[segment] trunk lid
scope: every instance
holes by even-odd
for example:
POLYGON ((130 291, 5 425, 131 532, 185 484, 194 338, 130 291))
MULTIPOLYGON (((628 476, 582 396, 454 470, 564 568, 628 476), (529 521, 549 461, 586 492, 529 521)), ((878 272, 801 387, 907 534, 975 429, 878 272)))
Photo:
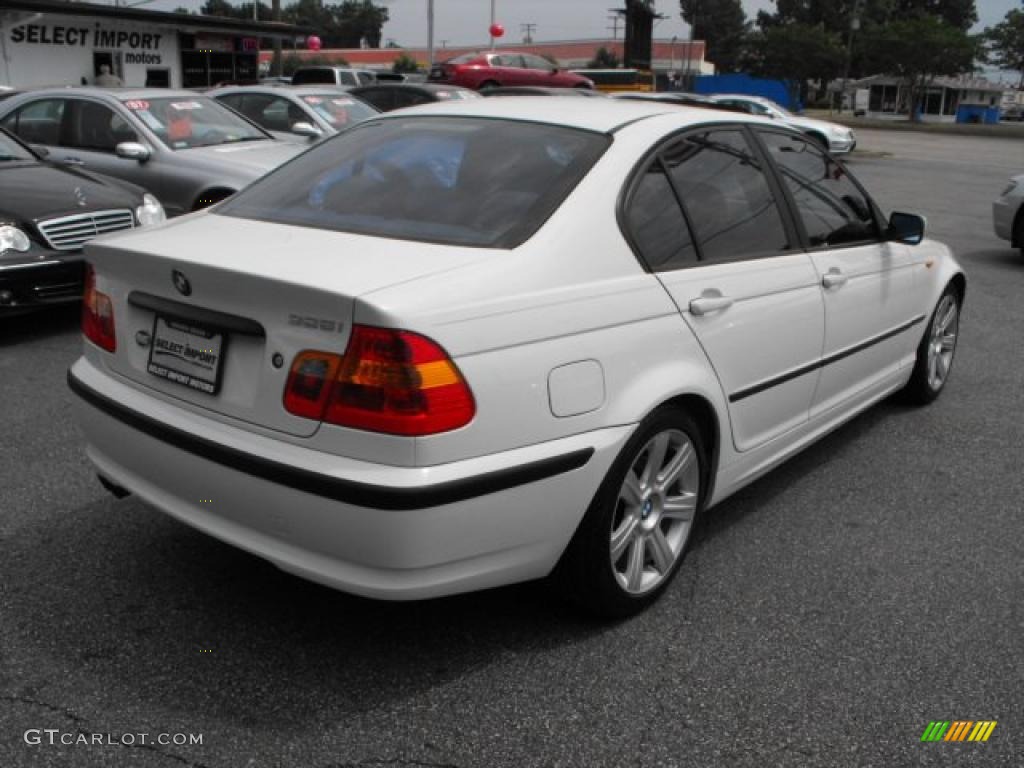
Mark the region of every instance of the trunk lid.
POLYGON ((180 402, 184 407, 300 437, 314 435, 321 422, 290 415, 283 406, 283 395, 292 360, 303 350, 344 353, 350 335, 356 298, 362 294, 481 261, 481 251, 367 237, 202 213, 170 221, 164 226, 114 236, 86 247, 86 260, 95 265, 98 289, 112 299, 118 348, 107 364, 113 372, 180 402))

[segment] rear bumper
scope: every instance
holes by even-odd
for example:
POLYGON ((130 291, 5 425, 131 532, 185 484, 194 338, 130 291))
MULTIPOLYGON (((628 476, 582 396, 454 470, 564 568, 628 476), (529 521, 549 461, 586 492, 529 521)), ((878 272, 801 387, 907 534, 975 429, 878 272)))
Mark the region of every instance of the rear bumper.
POLYGON ((115 380, 81 358, 69 373, 69 383, 77 395, 76 411, 88 443, 87 453, 102 475, 157 508, 202 531, 266 559, 285 570, 332 587, 374 598, 417 599, 490 587, 544 576, 554 567, 631 427, 618 427, 435 467, 390 467, 324 454, 248 432, 180 410, 115 380))
POLYGON ((18 260, 0 260, 0 315, 19 313, 41 307, 78 301, 83 294, 84 263, 80 252, 71 256, 54 253, 52 257, 18 260))

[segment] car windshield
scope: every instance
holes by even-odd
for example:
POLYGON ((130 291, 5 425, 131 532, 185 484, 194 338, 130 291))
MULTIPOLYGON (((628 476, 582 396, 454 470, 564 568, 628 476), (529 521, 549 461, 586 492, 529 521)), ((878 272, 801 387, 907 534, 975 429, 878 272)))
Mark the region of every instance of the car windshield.
POLYGON ((32 154, 16 141, 0 131, 0 162, 20 160, 35 160, 32 154))
POLYGON ((367 119, 377 114, 377 110, 364 103, 350 96, 340 95, 336 93, 302 94, 301 100, 321 118, 333 127, 339 130, 347 126, 367 119))
POLYGON ((135 99, 123 101, 124 105, 172 150, 179 150, 247 141, 270 140, 268 135, 213 99, 192 95, 184 97, 135 99))
POLYGON ((557 208, 607 147, 611 139, 602 134, 556 126, 507 120, 446 117, 409 117, 369 121, 318 145, 230 199, 216 214, 382 237, 477 247, 514 248, 532 235, 557 208))

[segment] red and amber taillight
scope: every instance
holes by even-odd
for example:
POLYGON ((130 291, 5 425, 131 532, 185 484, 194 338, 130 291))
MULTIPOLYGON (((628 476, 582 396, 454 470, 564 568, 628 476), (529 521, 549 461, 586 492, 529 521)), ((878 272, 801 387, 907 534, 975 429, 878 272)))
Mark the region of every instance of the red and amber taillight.
POLYGON ((86 264, 85 273, 85 281, 82 308, 82 332, 87 339, 101 348, 112 353, 116 351, 116 344, 113 308, 110 297, 95 288, 95 273, 91 264, 86 264))
POLYGON ((346 427, 406 436, 423 436, 456 429, 468 423, 475 414, 475 404, 471 391, 454 363, 440 346, 424 336, 406 331, 355 325, 344 356, 310 350, 300 353, 293 362, 285 389, 284 404, 289 413, 346 427))

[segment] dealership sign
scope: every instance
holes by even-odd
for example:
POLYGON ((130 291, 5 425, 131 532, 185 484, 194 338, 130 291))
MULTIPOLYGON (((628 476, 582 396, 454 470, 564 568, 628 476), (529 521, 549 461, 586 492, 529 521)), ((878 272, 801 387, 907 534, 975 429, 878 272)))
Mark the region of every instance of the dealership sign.
POLYGON ((159 48, 163 34, 146 33, 134 31, 107 29, 97 23, 93 29, 87 26, 74 26, 51 24, 28 24, 11 29, 10 37, 11 43, 47 45, 92 47, 99 49, 127 49, 155 50, 159 48))

